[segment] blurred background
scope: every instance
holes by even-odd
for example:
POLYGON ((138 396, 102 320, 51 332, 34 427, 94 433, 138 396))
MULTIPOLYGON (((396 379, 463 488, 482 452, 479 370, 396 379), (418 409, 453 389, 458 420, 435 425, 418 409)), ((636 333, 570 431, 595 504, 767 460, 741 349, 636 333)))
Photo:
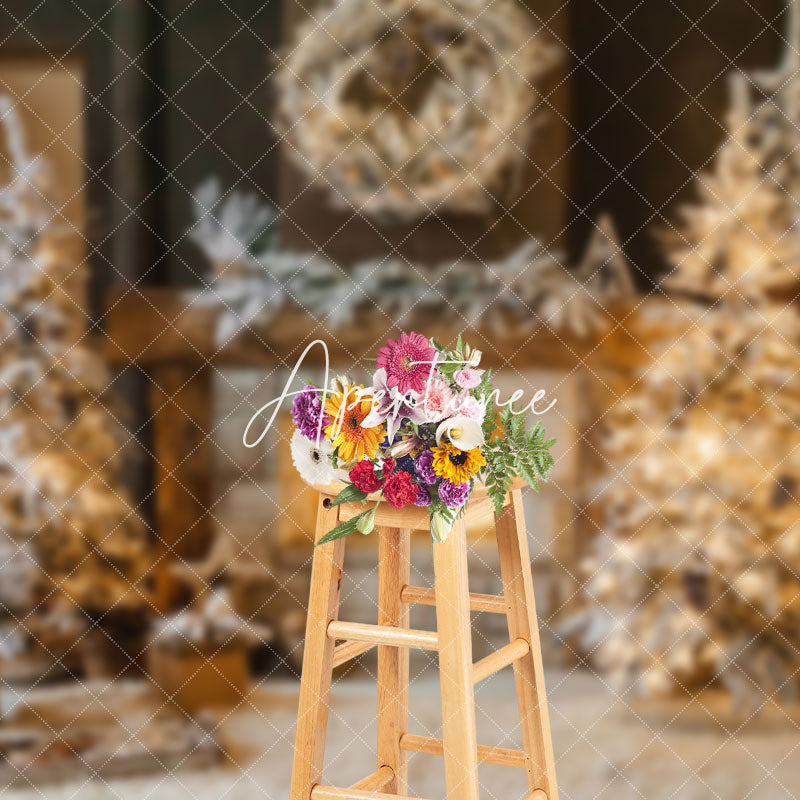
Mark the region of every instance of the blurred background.
MULTIPOLYGON (((342 0, 336 4, 245 0, 1 0, 0 19, 0 796, 11 798, 287 798, 316 502, 291 465, 288 413, 256 450, 240 445, 247 419, 281 390, 307 342, 322 337, 330 347, 333 371, 363 378, 364 360, 400 331, 413 329, 453 344, 458 334, 482 351, 504 395, 543 388, 559 402, 543 421, 558 440, 553 480, 525 499, 562 798, 793 798, 800 795, 800 391, 800 3, 783 0, 342 0)), ((372 771, 375 754, 375 657, 367 653, 336 672, 328 740, 329 783, 347 786, 372 771)), ((518 747, 513 681, 506 669, 477 687, 480 742, 518 747)), ((342 617, 374 622, 378 589, 374 539, 348 541, 342 617)), ((440 726, 436 661, 421 654, 412 661, 411 729, 436 736, 440 726)), ((497 552, 487 526, 471 529, 471 590, 499 591, 497 552)), ((524 775, 488 765, 480 771, 484 797, 511 800, 525 796, 524 775)), ((441 763, 418 754, 411 761, 411 788, 422 797, 442 797, 441 763)), ((479 658, 508 640, 500 619, 476 613, 474 651, 479 658)), ((413 548, 415 584, 432 583, 430 539, 419 534, 413 548)), ((295 389, 323 374, 318 351, 305 364, 295 389)), ((433 609, 414 609, 414 627, 434 627, 433 609)))

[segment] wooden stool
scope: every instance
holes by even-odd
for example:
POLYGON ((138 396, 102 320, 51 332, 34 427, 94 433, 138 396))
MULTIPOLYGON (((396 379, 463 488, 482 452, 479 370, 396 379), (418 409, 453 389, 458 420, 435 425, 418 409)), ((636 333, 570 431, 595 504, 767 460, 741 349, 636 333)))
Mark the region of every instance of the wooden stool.
MULTIPOLYGON (((456 523, 446 543, 432 545, 436 590, 410 586, 410 530, 429 528, 428 509, 412 507, 397 510, 382 502, 377 510, 375 531, 379 538, 379 606, 377 626, 337 620, 345 538, 317 547, 314 552, 290 800, 407 800, 407 751, 444 755, 447 800, 479 800, 478 761, 490 762, 526 769, 530 793, 526 800, 557 800, 557 788, 529 555, 520 488, 509 493, 502 515, 495 518, 504 597, 468 593, 466 522, 488 513, 492 505, 482 486, 476 487, 466 513, 456 523), (322 767, 333 669, 378 645, 378 755, 376 771, 347 789, 322 785, 322 767), (524 751, 477 745, 473 685, 511 663, 514 669, 524 751), (443 739, 408 733, 409 651, 411 647, 438 651, 442 701, 443 739), (472 658, 470 609, 507 615, 510 643, 473 665, 472 658), (409 606, 415 603, 436 606, 437 632, 409 629, 409 606)), ((336 488, 320 494, 315 541, 338 524, 365 510, 363 505, 354 503, 330 507, 336 488)))

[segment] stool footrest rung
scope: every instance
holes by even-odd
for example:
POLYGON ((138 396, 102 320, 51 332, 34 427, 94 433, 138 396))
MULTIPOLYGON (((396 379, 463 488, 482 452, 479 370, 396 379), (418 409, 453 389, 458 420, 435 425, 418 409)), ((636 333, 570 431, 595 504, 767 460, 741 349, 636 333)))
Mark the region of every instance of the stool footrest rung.
POLYGON ((311 800, 421 800, 420 798, 416 798, 376 792, 366 790, 346 789, 320 785, 316 785, 311 792, 311 800))
MULTIPOLYGON (((483 762, 524 769, 527 763, 527 757, 523 751, 499 747, 495 747, 484 745, 478 745, 477 752, 478 760, 483 762)), ((400 749, 405 751, 422 753, 440 756, 444 754, 443 739, 413 734, 404 734, 400 740, 400 749)))
POLYGON ((390 782, 395 778, 395 771, 390 767, 385 765, 348 788, 351 790, 376 792, 383 791, 390 782))
POLYGON ((327 632, 328 638, 350 641, 362 642, 377 645, 414 648, 432 650, 438 650, 438 637, 435 632, 378 625, 339 621, 333 621, 328 625, 327 632))
MULTIPOLYGON (((470 610, 505 615, 507 611, 506 603, 502 596, 474 593, 470 593, 470 610)), ((435 590, 421 587, 406 585, 401 592, 401 599, 404 603, 431 606, 436 606, 435 590)))
POLYGON ((347 641, 335 647, 334 652, 333 667, 334 669, 367 652, 373 648, 374 644, 366 642, 347 641))
POLYGON ((525 800, 548 800, 547 794, 542 790, 536 790, 528 796, 525 800))
POLYGON ((508 665, 526 656, 530 651, 530 644, 524 639, 518 638, 477 662, 473 666, 473 683, 476 683, 488 677, 508 665))

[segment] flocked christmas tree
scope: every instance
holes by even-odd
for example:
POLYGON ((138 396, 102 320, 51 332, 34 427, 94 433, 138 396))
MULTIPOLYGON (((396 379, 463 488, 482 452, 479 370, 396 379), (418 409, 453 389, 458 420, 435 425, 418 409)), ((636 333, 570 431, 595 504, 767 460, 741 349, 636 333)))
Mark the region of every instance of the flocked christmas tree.
POLYGON ((76 235, 46 198, 50 176, 44 162, 27 154, 22 126, 10 99, 0 97, 0 113, 5 141, 0 142, 5 186, 0 191, 0 480, 0 614, 3 630, 0 654, 6 667, 30 656, 46 673, 63 666, 59 658, 76 648, 84 630, 114 627, 112 623, 144 617, 145 594, 141 581, 148 565, 148 543, 141 521, 121 488, 120 450, 125 438, 107 396, 111 379, 87 337, 88 318, 82 309, 83 272, 75 250, 76 235))
POLYGON ((791 194, 800 187, 794 176, 797 148, 800 138, 786 113, 775 112, 778 107, 774 101, 753 105, 751 98, 754 86, 751 78, 735 72, 730 79, 731 109, 728 116, 728 138, 717 154, 712 168, 702 173, 696 183, 699 202, 681 209, 679 225, 665 238, 674 269, 662 282, 663 288, 702 296, 760 300, 767 293, 789 289, 799 281, 800 237, 796 226, 798 206, 791 194))
MULTIPOLYGON (((791 100, 800 76, 789 58, 779 73, 759 77, 760 87, 744 74, 733 76, 728 136, 710 168, 697 179, 699 202, 682 210, 678 226, 663 237, 674 268, 662 284, 672 296, 666 310, 685 331, 656 348, 656 359, 609 412, 602 443, 613 465, 610 484, 602 494, 601 530, 586 568, 587 611, 577 618, 582 650, 621 684, 649 694, 671 691, 694 693, 714 684, 729 690, 739 711, 758 710, 774 696, 795 696, 800 668, 800 426, 800 393, 796 390, 800 363, 800 316, 787 301, 800 291, 800 231, 797 226, 800 185, 796 180, 800 139, 791 100)), ((792 30, 797 26, 798 10, 792 7, 792 30)))

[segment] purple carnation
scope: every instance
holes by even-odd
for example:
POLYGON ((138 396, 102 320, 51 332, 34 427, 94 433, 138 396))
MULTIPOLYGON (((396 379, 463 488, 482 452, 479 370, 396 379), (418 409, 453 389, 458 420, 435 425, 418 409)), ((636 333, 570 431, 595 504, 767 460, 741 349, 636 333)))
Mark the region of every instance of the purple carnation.
POLYGON ((417 484, 417 496, 413 504, 420 507, 427 507, 431 505, 431 498, 427 487, 417 484))
POLYGON ((417 458, 414 465, 414 469, 419 479, 424 483, 428 485, 434 484, 438 478, 433 469, 433 454, 431 450, 424 450, 417 458))
POLYGON ((321 395, 321 390, 311 385, 307 385, 302 392, 295 396, 292 407, 291 415, 296 426, 307 439, 316 441, 319 428, 320 418, 322 415, 322 431, 330 421, 330 417, 322 412, 321 395))
POLYGON ((448 508, 458 508, 464 505, 468 498, 470 491, 470 486, 469 482, 459 483, 452 483, 446 480, 442 480, 438 489, 439 496, 448 508))

